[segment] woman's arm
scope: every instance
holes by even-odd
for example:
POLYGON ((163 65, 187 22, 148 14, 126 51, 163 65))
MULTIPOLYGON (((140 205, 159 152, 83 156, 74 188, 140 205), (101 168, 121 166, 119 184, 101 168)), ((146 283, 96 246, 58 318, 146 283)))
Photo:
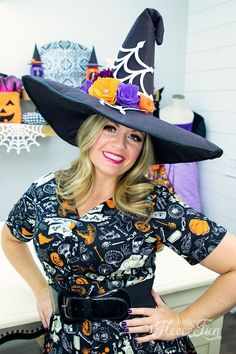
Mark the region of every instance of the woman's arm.
POLYGON ((228 311, 234 306, 236 305, 236 237, 229 233, 227 233, 224 238, 212 253, 207 256, 200 264, 220 274, 217 278, 202 296, 199 297, 196 301, 181 312, 182 321, 191 321, 195 328, 206 320, 213 321, 228 311))
POLYGON ((154 339, 170 340, 190 333, 195 329, 218 318, 225 313, 231 308, 236 305, 236 237, 228 232, 220 243, 200 264, 220 274, 203 295, 182 311, 180 313, 176 313, 167 306, 160 298, 157 293, 153 292, 153 296, 158 306, 156 309, 146 308, 132 308, 132 315, 143 315, 146 317, 140 318, 136 318, 125 321, 124 325, 130 333, 148 333, 150 330, 150 334, 138 338, 139 343, 147 342, 154 339))
POLYGON ((38 308, 41 319, 44 327, 48 327, 50 317, 52 310, 49 290, 47 282, 45 278, 39 269, 35 262, 29 249, 27 244, 16 239, 11 233, 9 229, 6 224, 4 224, 2 230, 1 240, 3 249, 5 254, 10 262, 17 271, 24 279, 28 284, 34 293, 36 298, 38 308))

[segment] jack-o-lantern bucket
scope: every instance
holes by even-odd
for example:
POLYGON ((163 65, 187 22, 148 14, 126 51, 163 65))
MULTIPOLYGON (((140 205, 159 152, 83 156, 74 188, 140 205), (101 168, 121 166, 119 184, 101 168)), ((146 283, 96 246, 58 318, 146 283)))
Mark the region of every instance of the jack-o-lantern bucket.
POLYGON ((13 91, 9 91, 11 92, 0 92, 0 123, 21 123, 22 121, 21 111, 20 100, 20 96, 19 92, 13 91))

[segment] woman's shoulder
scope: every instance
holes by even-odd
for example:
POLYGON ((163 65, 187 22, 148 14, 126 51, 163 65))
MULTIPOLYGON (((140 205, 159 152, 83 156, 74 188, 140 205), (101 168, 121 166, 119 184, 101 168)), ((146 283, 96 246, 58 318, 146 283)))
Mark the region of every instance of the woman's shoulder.
POLYGON ((51 172, 46 174, 42 176, 41 176, 34 181, 33 183, 37 189, 38 186, 39 187, 40 187, 46 184, 55 184, 56 186, 55 172, 51 172))
POLYGON ((160 209, 164 209, 168 207, 169 206, 178 205, 185 209, 190 208, 178 195, 169 190, 166 186, 162 185, 155 185, 151 193, 149 194, 147 199, 153 201, 154 211, 156 208, 160 209))
POLYGON ((41 176, 35 180, 33 182, 30 186, 27 192, 32 194, 34 196, 41 196, 42 198, 42 194, 46 193, 47 194, 48 193, 52 195, 55 191, 57 186, 55 175, 55 172, 51 172, 41 176))
POLYGON ((171 195, 172 194, 165 185, 154 184, 153 189, 148 196, 148 199, 153 199, 162 198, 160 197, 165 198, 171 195))

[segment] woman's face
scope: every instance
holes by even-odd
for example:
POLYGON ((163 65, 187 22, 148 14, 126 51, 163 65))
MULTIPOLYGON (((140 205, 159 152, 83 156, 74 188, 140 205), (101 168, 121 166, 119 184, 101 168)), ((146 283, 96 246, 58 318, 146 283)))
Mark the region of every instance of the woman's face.
POLYGON ((113 122, 109 121, 107 123, 93 145, 90 149, 90 158, 95 168, 96 173, 100 173, 102 175, 117 178, 131 168, 141 152, 145 135, 144 133, 113 122))

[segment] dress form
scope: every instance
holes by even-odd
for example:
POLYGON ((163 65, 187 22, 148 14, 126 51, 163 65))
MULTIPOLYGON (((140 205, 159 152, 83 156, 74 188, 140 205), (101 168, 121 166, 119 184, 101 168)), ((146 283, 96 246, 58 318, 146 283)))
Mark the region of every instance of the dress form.
MULTIPOLYGON (((199 187, 198 166, 196 162, 192 162, 188 163, 168 164, 165 165, 168 176, 172 184, 177 195, 190 206, 196 210, 201 212, 201 205, 200 200, 199 187)), ((184 129, 192 132, 192 126, 194 117, 194 113, 189 109, 185 103, 184 96, 182 95, 172 95, 172 103, 168 106, 160 109, 160 119, 184 129)))
POLYGON ((186 105, 185 102, 185 97, 182 95, 173 95, 172 98, 172 102, 170 105, 160 109, 160 119, 172 124, 186 124, 191 123, 193 122, 194 114, 186 105))

